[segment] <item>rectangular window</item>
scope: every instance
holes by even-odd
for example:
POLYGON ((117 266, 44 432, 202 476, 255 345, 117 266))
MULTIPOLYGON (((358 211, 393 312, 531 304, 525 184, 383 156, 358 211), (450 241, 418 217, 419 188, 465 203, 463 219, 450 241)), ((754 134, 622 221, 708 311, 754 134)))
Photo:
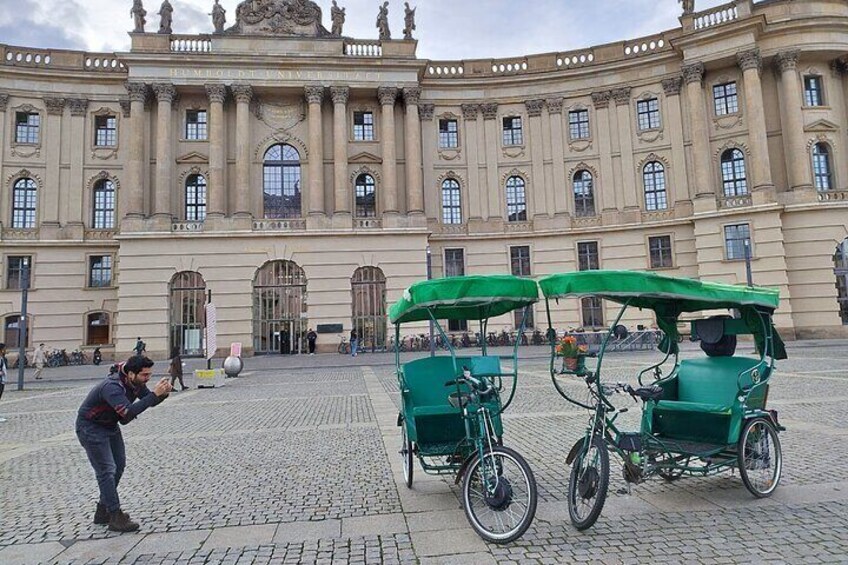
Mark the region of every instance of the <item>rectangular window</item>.
MULTIPOLYGON (((23 285, 25 267, 31 267, 32 263, 31 256, 8 256, 7 259, 6 285, 6 289, 21 289, 23 285)), ((30 287, 32 279, 32 274, 30 271, 30 287)))
POLYGON ((458 148, 458 122, 454 119, 439 119, 439 148, 458 148))
POLYGON ((91 256, 89 259, 89 277, 88 286, 92 288, 108 287, 112 286, 112 255, 104 255, 102 256, 91 256))
POLYGON ((587 139, 590 137, 589 118, 589 114, 588 110, 569 111, 569 123, 570 139, 573 140, 587 139))
POLYGON ((15 139, 16 143, 33 144, 37 144, 39 140, 40 114, 36 113, 20 112, 16 112, 16 126, 15 139))
POLYGON ((642 100, 637 102, 637 106, 638 124, 639 130, 643 130, 656 129, 660 128, 660 122, 659 103, 657 98, 651 98, 653 99, 642 100))
POLYGON ((804 76, 805 98, 806 106, 810 107, 823 106, 824 104, 823 95, 822 76, 804 76))
POLYGON ((671 236, 658 236, 649 238, 650 265, 652 269, 667 268, 673 267, 673 263, 671 243, 671 236))
POLYGON ((207 140, 207 128, 208 124, 207 117, 207 112, 204 110, 188 110, 186 113, 186 131, 185 136, 186 140, 199 141, 207 140))
POLYGON ((456 277, 465 276, 464 249, 445 249, 445 277, 456 277))
POLYGON ((580 242, 578 245, 578 267, 580 271, 595 270, 600 269, 598 243, 596 242, 580 242))
MULTIPOLYGON (((530 246, 517 246, 510 248, 511 275, 523 277, 528 277, 532 276, 530 258, 530 246)), ((514 324, 515 328, 519 328, 524 318, 524 310, 521 309, 514 311, 514 324)), ((533 310, 531 308, 528 313, 525 324, 527 328, 534 328, 533 310)))
POLYGON ((726 255, 728 260, 744 260, 746 255, 745 250, 747 243, 750 250, 750 229, 749 224, 739 224, 737 225, 729 225, 724 227, 725 235, 726 255))
POLYGON ((115 116, 95 116, 95 146, 100 147, 114 147, 117 143, 117 121, 115 116))
POLYGON ((586 297, 581 299, 582 324, 584 328, 600 328, 604 327, 603 307, 603 303, 601 299, 597 297, 586 297))
POLYGON ((514 146, 523 144, 523 134, 522 117, 505 117, 503 120, 503 146, 514 146))
POLYGON ((721 116, 738 112, 738 95, 736 82, 732 82, 713 86, 715 113, 717 116, 721 116))
POLYGON ((374 116, 372 112, 354 112, 354 141, 374 141, 374 116))

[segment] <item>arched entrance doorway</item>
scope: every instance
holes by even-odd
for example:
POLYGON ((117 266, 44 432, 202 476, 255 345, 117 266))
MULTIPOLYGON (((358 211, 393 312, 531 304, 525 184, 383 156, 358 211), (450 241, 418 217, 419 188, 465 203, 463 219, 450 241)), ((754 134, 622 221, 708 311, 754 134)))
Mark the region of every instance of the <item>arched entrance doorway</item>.
POLYGON ((837 246, 834 258, 838 302, 840 315, 843 325, 848 325, 848 237, 842 243, 837 246))
POLYGON ((361 267, 355 272, 351 280, 352 296, 352 324, 359 337, 361 348, 373 350, 385 350, 387 338, 386 277, 380 269, 375 267, 361 267))
POLYGON ((176 347, 182 356, 204 356, 205 325, 206 285, 204 278, 199 273, 187 271, 178 273, 172 278, 170 285, 170 348, 169 355, 176 347))
POLYGON ((266 353, 296 354, 306 351, 305 336, 307 329, 307 305, 306 296, 307 282, 303 269, 294 262, 278 260, 267 263, 258 270, 253 285, 253 329, 254 349, 256 353, 266 353))

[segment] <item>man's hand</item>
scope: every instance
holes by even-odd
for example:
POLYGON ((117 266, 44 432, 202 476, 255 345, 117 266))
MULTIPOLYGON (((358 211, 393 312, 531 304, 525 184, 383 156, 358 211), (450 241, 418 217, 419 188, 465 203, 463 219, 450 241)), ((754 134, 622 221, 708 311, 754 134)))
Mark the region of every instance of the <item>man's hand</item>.
POLYGON ((164 376, 155 386, 153 392, 157 397, 162 398, 168 395, 173 389, 168 378, 164 376))

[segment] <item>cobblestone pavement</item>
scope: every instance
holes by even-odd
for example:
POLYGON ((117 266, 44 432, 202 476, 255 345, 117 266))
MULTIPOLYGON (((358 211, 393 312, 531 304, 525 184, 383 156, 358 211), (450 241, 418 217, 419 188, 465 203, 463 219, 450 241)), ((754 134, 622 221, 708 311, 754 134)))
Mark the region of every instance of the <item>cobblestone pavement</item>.
MULTIPOLYGON (((784 472, 781 486, 771 499, 753 500, 736 474, 684 479, 672 484, 653 480, 626 491, 620 467, 613 465, 609 499, 596 526, 583 534, 570 527, 565 500, 567 477, 566 454, 586 424, 587 415, 558 396, 551 385, 544 348, 526 348, 516 400, 505 417, 506 444, 526 456, 540 486, 537 519, 522 539, 508 546, 486 545, 467 524, 454 482, 417 473, 412 491, 402 485, 396 423, 398 390, 390 355, 248 359, 243 378, 228 380, 225 387, 177 393, 124 430, 129 464, 120 488, 125 509, 143 524, 140 533, 117 535, 90 523, 97 491, 94 476, 72 431, 76 409, 93 381, 91 368, 52 369, 47 380, 18 393, 11 382, 0 404, 0 466, 0 564, 33 563, 195 564, 200 563, 552 563, 735 562, 848 563, 848 427, 844 414, 848 398, 848 343, 790 344, 790 359, 779 363, 768 403, 781 414, 784 472)), ((631 380, 653 355, 639 352, 609 356, 605 370, 607 380, 631 380)), ((633 408, 623 417, 623 427, 637 429, 640 410, 627 397, 618 401, 633 408)), ((578 381, 564 385, 578 395, 584 386, 578 381)))

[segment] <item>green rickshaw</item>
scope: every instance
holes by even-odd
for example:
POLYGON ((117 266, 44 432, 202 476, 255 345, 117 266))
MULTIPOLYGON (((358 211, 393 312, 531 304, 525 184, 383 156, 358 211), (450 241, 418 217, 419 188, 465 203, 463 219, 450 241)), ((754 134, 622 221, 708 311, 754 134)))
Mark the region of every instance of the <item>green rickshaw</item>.
POLYGON ((397 423, 401 430, 401 453, 406 487, 412 488, 414 458, 418 460, 424 472, 430 474, 455 474, 457 484, 462 480, 462 500, 466 516, 474 529, 485 541, 501 544, 511 542, 523 535, 534 518, 537 501, 536 479, 524 458, 513 450, 503 446, 503 412, 513 400, 518 377, 518 344, 509 356, 489 355, 484 339, 480 355, 458 356, 440 323, 446 320, 478 321, 484 336, 489 319, 523 308, 525 321, 530 305, 538 301, 538 288, 533 280, 503 275, 448 278, 419 282, 409 287, 388 314, 395 327, 395 355, 401 402, 397 423), (399 347, 402 323, 431 321, 447 346, 447 354, 433 355, 401 364, 399 347))
POLYGON ((776 411, 766 409, 770 379, 774 371, 774 361, 786 358, 785 347, 773 325, 772 316, 779 304, 778 289, 729 285, 630 271, 589 271, 547 276, 539 284, 546 301, 550 327, 550 301, 568 297, 596 297, 622 305, 598 352, 579 353, 577 360, 559 363, 556 344, 552 345, 550 371, 555 388, 567 400, 591 412, 590 423, 583 437, 574 444, 566 460, 571 467, 568 489, 568 505, 571 521, 580 531, 593 525, 602 511, 609 484, 609 452, 621 457, 626 484, 637 484, 655 475, 671 482, 683 476, 704 476, 737 468, 745 486, 755 497, 769 497, 777 487, 782 473, 782 455, 778 432, 783 431, 776 411), (638 387, 623 383, 607 383, 602 376, 603 357, 614 331, 628 308, 651 309, 664 336, 658 347, 665 357, 638 372, 638 387), (706 357, 679 360, 679 316, 714 310, 733 311, 734 315, 716 315, 691 321, 691 339, 699 341, 706 357), (615 393, 626 393, 642 403, 641 429, 637 432, 620 431, 615 422, 626 409, 618 409, 611 400, 615 393), (753 335, 758 357, 735 355, 737 335, 753 335), (588 400, 579 400, 563 381, 569 379, 582 379, 588 388, 588 400))

